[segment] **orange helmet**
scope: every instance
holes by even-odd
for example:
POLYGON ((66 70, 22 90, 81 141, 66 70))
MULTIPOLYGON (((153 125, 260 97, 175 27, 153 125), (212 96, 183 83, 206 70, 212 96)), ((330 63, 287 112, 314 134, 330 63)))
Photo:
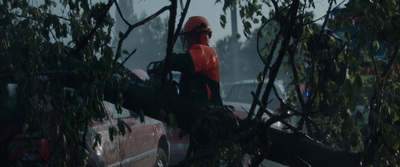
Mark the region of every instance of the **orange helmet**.
POLYGON ((195 32, 199 33, 200 32, 208 32, 210 38, 211 38, 212 32, 210 25, 206 19, 204 17, 200 16, 192 16, 194 17, 190 17, 186 23, 185 22, 183 33, 195 32))

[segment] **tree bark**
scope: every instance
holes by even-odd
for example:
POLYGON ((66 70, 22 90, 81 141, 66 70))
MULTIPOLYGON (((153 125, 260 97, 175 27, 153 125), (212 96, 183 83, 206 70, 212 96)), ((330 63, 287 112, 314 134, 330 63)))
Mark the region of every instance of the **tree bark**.
MULTIPOLYGON (((268 128, 267 135, 272 140, 267 154, 265 158, 279 163, 291 166, 330 166, 351 167, 360 166, 361 158, 361 153, 355 153, 332 147, 321 144, 307 138, 302 135, 293 133, 289 133, 267 127, 263 128, 268 128)), ((192 125, 195 120, 203 117, 209 108, 191 102, 178 96, 178 95, 172 92, 164 91, 154 91, 142 83, 132 83, 129 86, 126 92, 123 93, 124 101, 123 105, 125 108, 134 110, 141 109, 143 110, 145 115, 153 118, 158 119, 160 110, 162 108, 166 111, 174 114, 179 127, 189 132, 193 131, 192 125)), ((104 93, 105 100, 113 102, 117 99, 117 91, 113 90, 111 86, 107 86, 104 93)), ((199 134, 199 136, 192 136, 200 138, 200 140, 210 140, 199 134)), ((204 129, 196 129, 196 131, 204 131, 204 129)))
POLYGON ((267 132, 269 136, 272 140, 268 154, 266 157, 266 159, 290 166, 303 167, 303 166, 322 167, 354 167, 361 166, 361 161, 362 153, 356 153, 350 152, 340 149, 324 145, 311 140, 301 135, 293 133, 287 133, 271 128, 269 128, 267 132))
MULTIPOLYGON (((190 131, 191 124, 198 118, 202 117, 204 113, 208 111, 207 107, 193 103, 188 100, 179 97, 176 93, 164 90, 153 91, 153 89, 142 83, 137 83, 131 82, 125 92, 123 92, 123 107, 135 111, 143 111, 145 115, 153 118, 162 120, 159 114, 162 109, 167 112, 174 114, 179 127, 185 130, 190 131)), ((118 99, 118 91, 115 90, 111 84, 107 84, 104 90, 104 100, 114 103, 116 103, 118 99)))

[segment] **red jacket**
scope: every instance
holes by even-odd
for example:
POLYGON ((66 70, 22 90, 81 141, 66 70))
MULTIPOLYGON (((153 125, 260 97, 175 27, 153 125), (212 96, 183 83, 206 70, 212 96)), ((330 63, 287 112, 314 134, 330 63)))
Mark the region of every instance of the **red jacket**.
POLYGON ((181 78, 179 83, 180 93, 182 96, 196 103, 203 104, 207 104, 222 105, 222 101, 220 95, 220 79, 219 62, 217 54, 214 48, 207 45, 199 44, 195 44, 190 48, 188 52, 181 54, 173 54, 171 61, 171 70, 179 71, 182 73, 181 78))

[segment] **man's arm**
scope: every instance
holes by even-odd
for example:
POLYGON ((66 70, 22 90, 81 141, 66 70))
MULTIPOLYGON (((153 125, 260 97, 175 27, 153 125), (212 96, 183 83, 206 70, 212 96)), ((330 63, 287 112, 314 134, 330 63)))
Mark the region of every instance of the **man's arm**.
POLYGON ((172 71, 179 71, 183 73, 194 73, 194 65, 193 61, 189 52, 185 53, 179 54, 173 54, 171 58, 171 66, 170 66, 172 71))

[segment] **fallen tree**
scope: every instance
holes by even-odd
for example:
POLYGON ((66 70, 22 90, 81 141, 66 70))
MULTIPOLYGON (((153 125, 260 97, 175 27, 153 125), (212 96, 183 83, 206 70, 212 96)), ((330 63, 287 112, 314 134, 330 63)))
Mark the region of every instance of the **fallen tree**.
MULTIPOLYGON (((49 114, 47 110, 34 110, 36 105, 45 106, 47 102, 46 95, 51 94, 53 99, 62 99, 65 94, 65 87, 75 88, 74 99, 57 107, 61 110, 65 107, 78 108, 77 101, 88 100, 79 104, 83 117, 69 117, 64 120, 75 120, 86 125, 92 120, 99 118, 99 102, 106 100, 127 108, 141 111, 145 115, 171 123, 177 122, 178 126, 190 134, 202 149, 189 159, 182 161, 182 165, 207 163, 206 159, 217 155, 212 164, 238 164, 244 153, 251 154, 252 166, 258 166, 265 158, 291 166, 379 166, 399 164, 399 134, 394 132, 399 131, 399 79, 394 70, 399 63, 398 9, 393 3, 363 2, 353 1, 347 4, 348 10, 332 18, 333 6, 331 1, 322 25, 316 25, 311 14, 304 9, 314 3, 295 1, 286 2, 270 1, 265 4, 274 8, 268 18, 260 13, 262 6, 254 2, 238 1, 246 32, 249 36, 252 23, 261 22, 256 16, 260 16, 262 25, 256 37, 272 36, 271 40, 263 45, 257 43, 258 53, 266 68, 259 74, 260 87, 253 93, 254 101, 248 119, 240 120, 232 114, 232 109, 227 106, 202 106, 183 99, 169 88, 165 78, 168 65, 164 67, 160 81, 154 78, 143 82, 120 64, 122 54, 128 55, 126 59, 132 56, 136 50, 130 52, 122 50, 122 43, 136 27, 144 24, 166 11, 170 11, 166 61, 171 53, 190 1, 186 3, 177 28, 175 28, 177 1, 171 0, 171 5, 162 8, 154 14, 137 23, 132 24, 125 20, 129 28, 124 32, 120 32, 115 54, 110 46, 112 19, 107 13, 113 5, 119 6, 117 2, 111 0, 106 3, 91 5, 86 1, 65 1, 61 4, 69 19, 57 15, 48 10, 54 3, 47 1, 39 7, 30 4, 26 1, 17 2, 1 1, 0 35, 1 39, 0 52, 0 97, 7 100, 1 102, 2 127, 1 146, 3 155, 6 141, 15 133, 32 124, 41 131, 47 132, 47 122, 33 119, 35 114, 49 114), (275 115, 268 112, 268 94, 274 93, 272 85, 281 66, 285 63, 289 65, 293 79, 291 97, 286 102, 280 101, 286 109, 275 115), (326 25, 336 23, 340 27, 353 24, 355 16, 363 21, 358 32, 352 34, 346 30, 344 39, 339 39, 326 29, 326 25), (364 97, 366 109, 362 112, 355 111, 358 100, 357 91, 363 88, 373 88, 373 92, 364 97), (381 42, 386 42, 388 56, 384 59, 378 59, 373 55, 381 42), (19 97, 16 101, 8 101, 8 83, 18 83, 17 93, 19 97), (375 72, 368 82, 361 79, 360 72, 366 66, 375 72), (282 121, 291 132, 278 131, 268 127, 276 121, 282 121), (310 97, 304 98, 299 85, 302 81, 307 83, 306 88, 312 92, 310 97), (295 125, 288 123, 286 119, 296 116, 301 118, 295 125), (268 75, 269 81, 264 92, 261 92, 262 82, 268 75), (364 113, 368 115, 367 126, 360 125, 364 113), (262 113, 270 114, 271 120, 261 121, 262 113), (279 30, 274 34, 264 27, 272 27, 279 30), (37 97, 39 104, 32 104, 31 97, 37 97), (15 124, 8 122, 11 118, 20 122, 15 124), (261 108, 258 112, 254 110, 257 105, 261 108), (351 42, 358 39, 356 47, 351 42), (23 111, 18 115, 12 117, 17 111, 23 111), (15 106, 22 107, 22 110, 16 110, 15 106), (272 20, 277 24, 271 25, 272 20), (359 34, 373 34, 368 36, 359 34), (63 41, 70 41, 66 45, 63 41)), ((75 129, 58 122, 53 126, 63 129, 62 133, 69 139, 70 145, 60 145, 59 149, 79 145, 81 140, 78 131, 84 131, 86 126, 79 126, 75 129)), ((228 0, 223 3, 225 11, 233 2, 228 0)), ((53 159, 56 164, 62 164, 65 159, 53 159)), ((221 22, 226 21, 223 16, 221 22)))
MULTIPOLYGON (((275 121, 260 122, 256 123, 255 120, 234 120, 230 122, 225 122, 220 118, 228 116, 232 119, 239 119, 231 116, 234 114, 227 112, 217 116, 221 119, 206 119, 211 109, 205 106, 199 105, 182 98, 172 91, 155 91, 149 87, 144 83, 139 83, 131 82, 126 90, 123 94, 124 100, 123 107, 137 111, 138 109, 143 111, 146 116, 152 117, 163 121, 166 118, 160 118, 160 110, 162 109, 173 114, 178 122, 178 126, 188 132, 192 138, 205 145, 200 147, 206 146, 205 150, 215 150, 202 155, 201 157, 211 156, 220 149, 235 143, 245 143, 249 141, 253 141, 256 137, 265 142, 263 148, 267 149, 260 152, 265 153, 262 158, 266 158, 270 160, 290 166, 361 166, 362 157, 362 153, 355 153, 322 144, 310 138, 303 134, 283 132, 269 127, 275 121), (211 139, 207 131, 228 131, 228 127, 235 129, 235 134, 223 133, 219 133, 219 136, 214 136, 211 139), (196 121, 201 120, 204 125, 208 121, 215 121, 209 124, 216 125, 214 129, 204 129, 204 126, 197 126, 196 121), (227 123, 234 124, 229 126, 227 123), (213 144, 210 142, 218 142, 213 144)), ((106 86, 104 94, 105 100, 116 103, 118 100, 116 90, 106 86)), ((187 160, 180 165, 187 165, 193 160, 187 160)), ((198 159, 197 155, 195 154, 193 159, 198 159)), ((219 112, 224 112, 224 108, 219 112)), ((252 165, 258 166, 257 163, 252 165)))

